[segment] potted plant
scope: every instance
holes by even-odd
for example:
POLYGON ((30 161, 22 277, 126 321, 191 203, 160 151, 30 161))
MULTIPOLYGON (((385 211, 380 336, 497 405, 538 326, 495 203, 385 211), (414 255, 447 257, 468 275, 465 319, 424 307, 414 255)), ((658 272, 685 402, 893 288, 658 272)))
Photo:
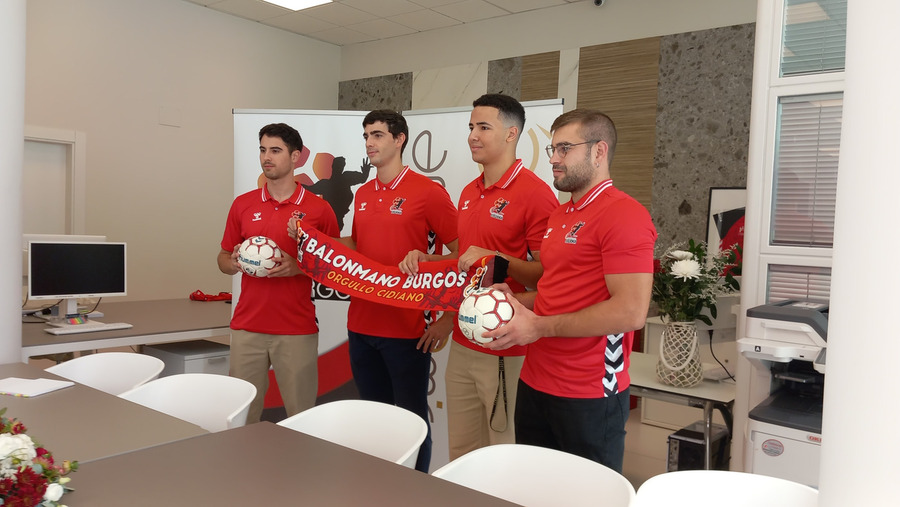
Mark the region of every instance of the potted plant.
POLYGON ((657 305, 665 327, 661 341, 657 373, 662 382, 681 387, 691 387, 702 382, 702 366, 700 362, 696 324, 698 320, 708 325, 717 317, 716 301, 719 295, 736 291, 740 287, 734 275, 740 273, 737 248, 723 249, 717 256, 709 256, 706 243, 689 240, 687 244, 679 243, 671 246, 655 261, 652 300, 657 305))

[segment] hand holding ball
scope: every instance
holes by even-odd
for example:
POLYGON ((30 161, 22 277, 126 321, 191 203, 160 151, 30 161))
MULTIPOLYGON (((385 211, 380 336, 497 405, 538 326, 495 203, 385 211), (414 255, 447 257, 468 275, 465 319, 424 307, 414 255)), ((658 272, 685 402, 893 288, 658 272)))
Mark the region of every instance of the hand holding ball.
POLYGON ((514 309, 507 294, 499 290, 488 288, 481 288, 473 292, 462 301, 458 314, 458 323, 463 334, 472 342, 481 345, 488 343, 494 339, 481 337, 484 332, 495 330, 509 322, 514 317, 514 309))
POLYGON ((269 271, 281 263, 275 263, 274 257, 282 257, 282 252, 274 241, 264 236, 255 236, 245 240, 238 249, 238 262, 244 274, 255 277, 266 277, 269 271))

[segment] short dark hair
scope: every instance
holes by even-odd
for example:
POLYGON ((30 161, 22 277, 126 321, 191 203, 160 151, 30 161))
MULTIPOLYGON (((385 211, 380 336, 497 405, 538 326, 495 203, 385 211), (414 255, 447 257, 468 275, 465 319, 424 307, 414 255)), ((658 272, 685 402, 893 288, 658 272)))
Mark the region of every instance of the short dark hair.
POLYGON ((514 126, 518 128, 520 137, 523 132, 526 118, 524 108, 519 101, 512 97, 502 94, 484 94, 473 102, 473 107, 492 107, 498 109, 500 118, 504 123, 505 126, 514 126))
POLYGON ((292 127, 284 123, 277 123, 264 126, 259 132, 259 140, 261 141, 264 136, 280 138, 291 152, 296 151, 302 151, 304 145, 301 137, 298 131, 292 127))
POLYGON ((617 133, 615 125, 611 118, 605 114, 597 110, 585 109, 574 109, 561 115, 555 119, 551 127, 551 133, 562 127, 571 124, 578 124, 578 134, 586 141, 595 140, 601 140, 607 143, 608 147, 608 152, 607 156, 610 167, 611 167, 617 141, 617 133))
POLYGON ((407 123, 403 115, 395 111, 382 109, 380 110, 373 110, 366 115, 362 123, 363 127, 379 122, 387 124, 388 130, 395 139, 400 133, 404 134, 405 138, 401 148, 401 155, 409 140, 409 131, 407 123))

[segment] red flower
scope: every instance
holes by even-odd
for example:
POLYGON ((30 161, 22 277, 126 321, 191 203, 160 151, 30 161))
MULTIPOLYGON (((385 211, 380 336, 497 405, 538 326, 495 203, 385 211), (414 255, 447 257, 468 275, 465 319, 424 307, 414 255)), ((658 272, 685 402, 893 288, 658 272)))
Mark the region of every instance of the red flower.
POLYGON ((10 495, 4 499, 4 507, 17 505, 28 506, 32 506, 37 505, 43 501, 43 497, 47 487, 47 482, 45 478, 29 467, 24 467, 17 470, 14 488, 10 495))

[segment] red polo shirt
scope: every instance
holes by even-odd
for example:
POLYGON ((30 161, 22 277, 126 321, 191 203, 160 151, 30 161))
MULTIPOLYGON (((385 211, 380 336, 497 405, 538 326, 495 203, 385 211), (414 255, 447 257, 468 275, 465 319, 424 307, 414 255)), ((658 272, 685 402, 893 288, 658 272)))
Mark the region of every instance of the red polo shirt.
MULTIPOLYGON (((606 274, 653 273, 653 250, 657 234, 645 207, 613 186, 611 180, 606 180, 595 187, 577 203, 570 202, 560 207, 550 216, 542 245, 541 257, 544 273, 538 284, 534 310, 539 315, 554 315, 574 312, 610 298, 605 279, 606 274)), ((627 369, 633 340, 633 331, 619 335, 578 337, 544 337, 530 344, 520 378, 534 389, 556 396, 575 398, 601 398, 622 391, 631 384, 627 369)))
MULTIPOLYGON (((356 192, 352 234, 358 252, 382 264, 396 265, 413 249, 427 251, 429 232, 434 231, 442 245, 457 239, 457 213, 447 192, 441 185, 420 174, 412 172, 407 165, 389 184, 383 184, 376 178, 361 186, 356 192)), ((382 337, 419 339, 425 328, 424 311, 400 308, 371 302, 356 298, 351 298, 348 314, 348 330, 358 333, 382 337)))
MULTIPOLYGON (((471 245, 493 250, 524 260, 529 252, 539 252, 548 217, 559 205, 559 201, 549 185, 524 166, 521 160, 516 160, 496 184, 485 189, 483 174, 464 187, 459 200, 459 251, 463 254, 471 245)), ((470 342, 455 323, 453 339, 465 347, 493 355, 514 356, 525 355, 525 347, 518 346, 502 351, 492 351, 470 342)), ((516 292, 524 290, 524 286, 509 277, 505 282, 516 292)))
MULTIPOLYGON (((234 201, 229 212, 221 245, 222 249, 231 252, 235 246, 250 237, 261 235, 274 240, 285 254, 296 258, 297 243, 287 235, 287 225, 290 218, 301 216, 305 223, 332 237, 339 235, 335 214, 327 202, 298 185, 294 194, 283 202, 276 202, 268 192, 266 186, 238 196, 234 201)), ((288 277, 259 278, 241 275, 241 294, 231 321, 231 328, 260 333, 282 335, 312 334, 318 331, 312 297, 312 280, 304 275, 288 277)))

